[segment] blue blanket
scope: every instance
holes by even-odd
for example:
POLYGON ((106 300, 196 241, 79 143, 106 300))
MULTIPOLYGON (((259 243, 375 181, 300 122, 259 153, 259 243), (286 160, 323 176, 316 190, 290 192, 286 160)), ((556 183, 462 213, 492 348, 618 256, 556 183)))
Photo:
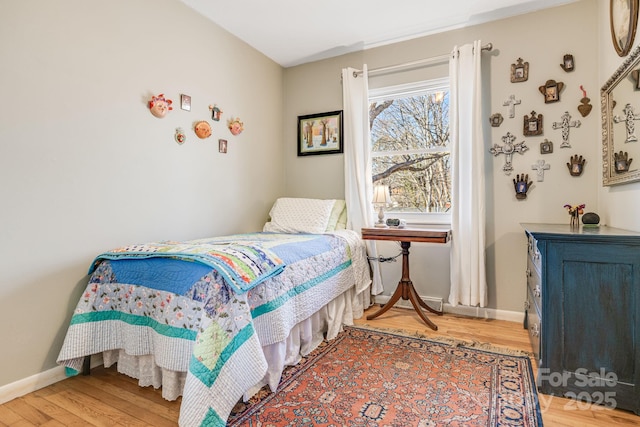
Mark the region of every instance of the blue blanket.
POLYGON ((141 263, 134 262, 116 263, 114 273, 128 280, 120 283, 132 283, 148 286, 154 286, 159 276, 164 278, 159 280, 159 286, 166 287, 168 281, 175 283, 178 290, 192 285, 200 272, 207 273, 201 266, 193 268, 191 266, 174 262, 166 262, 165 267, 157 259, 195 261, 218 271, 236 293, 245 293, 265 280, 282 272, 285 265, 280 258, 257 242, 228 243, 199 240, 183 242, 170 241, 133 245, 115 249, 98 255, 89 269, 90 274, 94 272, 98 264, 103 260, 128 260, 155 259, 155 262, 141 263), (153 268, 164 270, 149 271, 153 268))

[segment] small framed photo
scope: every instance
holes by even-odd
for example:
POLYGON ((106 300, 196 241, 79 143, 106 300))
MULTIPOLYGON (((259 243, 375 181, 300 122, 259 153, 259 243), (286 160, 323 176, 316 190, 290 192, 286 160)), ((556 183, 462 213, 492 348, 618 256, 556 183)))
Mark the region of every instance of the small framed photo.
POLYGON ((547 80, 545 85, 539 87, 539 91, 543 94, 545 103, 552 103, 560 101, 560 93, 564 86, 564 82, 557 82, 554 80, 547 80))
POLYGON ((227 140, 223 139, 219 139, 219 152, 222 153, 227 153, 227 144, 228 146, 227 140))
POLYGON ((541 114, 536 115, 536 111, 532 111, 531 116, 527 115, 524 116, 523 131, 524 136, 531 136, 542 135, 543 131, 543 115, 541 114))
POLYGON ((180 97, 181 104, 181 108, 182 110, 191 111, 191 98, 189 95, 181 94, 180 97))
POLYGON ((540 153, 543 154, 551 154, 553 151, 553 143, 551 142, 546 139, 541 143, 540 144, 540 153))
POLYGON ((343 112, 341 110, 324 113, 298 116, 298 125, 297 152, 298 156, 339 153, 343 153, 343 112))
POLYGON ((514 83, 528 81, 529 62, 523 62, 523 58, 518 58, 517 63, 511 64, 511 82, 514 83))

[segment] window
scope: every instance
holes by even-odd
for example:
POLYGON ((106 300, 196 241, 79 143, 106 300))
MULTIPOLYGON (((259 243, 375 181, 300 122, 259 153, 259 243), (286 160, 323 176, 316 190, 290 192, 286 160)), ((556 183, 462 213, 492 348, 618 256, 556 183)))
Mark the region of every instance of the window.
POLYGON ((430 222, 440 216, 444 221, 448 220, 451 203, 451 184, 449 130, 449 78, 445 78, 403 85, 369 90, 369 112, 371 135, 372 165, 372 179, 374 185, 384 184, 389 186, 393 205, 385 210, 388 212, 401 214, 405 217, 423 217, 428 214, 430 222))

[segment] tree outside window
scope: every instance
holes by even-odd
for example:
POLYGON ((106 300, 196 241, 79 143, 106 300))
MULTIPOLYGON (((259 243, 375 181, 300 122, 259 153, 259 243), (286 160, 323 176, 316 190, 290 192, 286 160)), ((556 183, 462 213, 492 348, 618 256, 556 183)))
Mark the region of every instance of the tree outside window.
POLYGON ((384 184, 389 186, 393 205, 386 211, 401 213, 438 213, 447 212, 451 206, 451 181, 449 135, 449 95, 448 80, 441 79, 432 81, 375 90, 371 91, 369 112, 371 135, 372 163, 372 179, 374 185, 384 184))

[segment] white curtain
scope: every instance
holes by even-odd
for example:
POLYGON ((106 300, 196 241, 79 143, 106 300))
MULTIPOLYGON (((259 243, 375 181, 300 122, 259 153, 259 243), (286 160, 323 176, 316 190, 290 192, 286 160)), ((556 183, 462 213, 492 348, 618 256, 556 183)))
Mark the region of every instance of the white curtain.
POLYGON ((450 275, 451 283, 449 303, 454 306, 458 304, 485 307, 487 300, 487 293, 485 263, 485 196, 483 122, 481 103, 482 99, 481 59, 482 52, 480 40, 473 43, 454 48, 450 62, 450 129, 452 184, 452 226, 450 275))
MULTIPOLYGON (((369 120, 368 107, 368 71, 365 63, 361 75, 356 76, 357 69, 349 68, 342 69, 343 101, 343 117, 345 176, 345 197, 348 213, 348 228, 359 232, 362 227, 374 227, 374 211, 372 203, 373 194, 369 120)), ((375 295, 380 294, 383 290, 379 264, 374 260, 371 264, 373 274, 371 292, 375 295)), ((375 242, 367 241, 368 256, 378 258, 375 242)))

